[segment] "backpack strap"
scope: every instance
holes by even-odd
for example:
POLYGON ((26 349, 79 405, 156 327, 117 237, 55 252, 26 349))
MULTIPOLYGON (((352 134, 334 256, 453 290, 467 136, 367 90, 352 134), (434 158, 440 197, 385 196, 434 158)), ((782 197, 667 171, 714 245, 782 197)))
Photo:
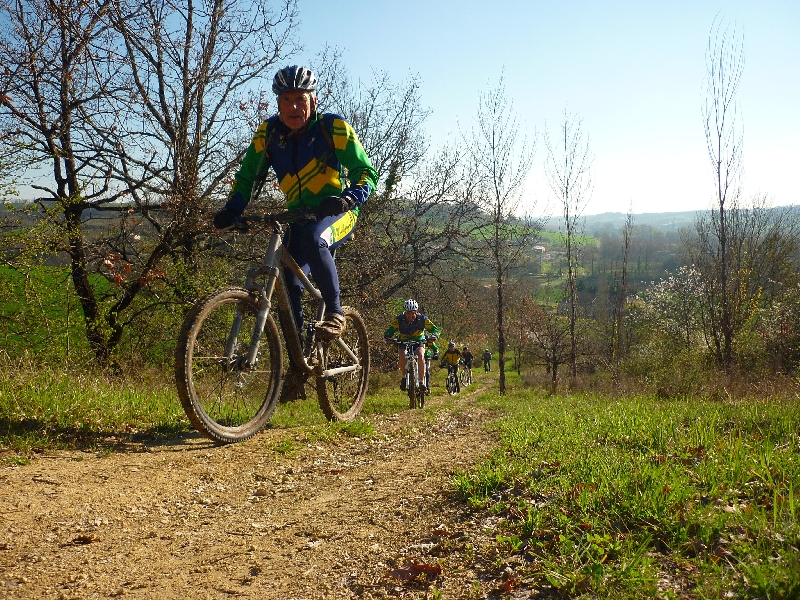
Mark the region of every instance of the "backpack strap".
POLYGON ((333 138, 333 116, 329 113, 325 113, 320 116, 321 125, 318 129, 326 144, 327 149, 321 160, 323 167, 325 173, 328 167, 327 161, 333 153, 335 157, 335 144, 333 138))
POLYGON ((275 137, 275 127, 268 125, 269 131, 265 140, 265 143, 254 178, 255 185, 251 193, 250 201, 256 200, 258 197, 266 180, 269 169, 268 158, 269 157, 268 150, 271 146, 275 137))

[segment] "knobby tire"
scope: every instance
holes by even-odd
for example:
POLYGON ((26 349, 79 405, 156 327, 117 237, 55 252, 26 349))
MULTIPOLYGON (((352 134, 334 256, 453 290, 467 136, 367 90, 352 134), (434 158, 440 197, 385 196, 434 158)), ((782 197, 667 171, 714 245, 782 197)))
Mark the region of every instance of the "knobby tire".
POLYGON ((409 400, 409 408, 414 410, 417 406, 418 382, 418 364, 416 355, 406 356, 407 366, 407 376, 409 380, 407 383, 407 389, 409 400))
POLYGON ((282 356, 280 336, 274 321, 270 315, 265 323, 255 367, 249 368, 243 364, 248 352, 258 309, 257 300, 243 288, 233 287, 216 291, 197 302, 188 314, 179 335, 176 351, 175 374, 180 401, 191 423, 208 438, 221 443, 239 442, 250 438, 267 425, 277 406, 282 383, 282 356), (241 311, 244 318, 230 356, 225 356, 226 344, 237 309, 241 311))
MULTIPOLYGON (((341 338, 357 356, 360 369, 325 378, 317 377, 316 384, 319 406, 327 418, 332 421, 353 421, 362 409, 368 386, 369 379, 370 359, 369 343, 366 326, 360 314, 351 307, 343 307, 347 327, 341 338)), ((336 339, 326 343, 323 350, 325 369, 354 365, 353 359, 343 348, 340 341, 336 339)))

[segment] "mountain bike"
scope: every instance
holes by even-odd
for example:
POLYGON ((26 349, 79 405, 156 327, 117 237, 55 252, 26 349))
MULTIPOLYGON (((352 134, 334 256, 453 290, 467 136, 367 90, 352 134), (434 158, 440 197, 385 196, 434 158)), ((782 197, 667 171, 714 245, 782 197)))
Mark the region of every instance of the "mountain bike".
POLYGON ((471 367, 465 364, 460 374, 460 383, 466 387, 467 386, 471 385, 472 381, 472 376, 471 367))
POLYGON ((243 287, 234 286, 214 291, 198 301, 187 315, 180 333, 176 350, 175 378, 182 406, 193 425, 209 438, 222 443, 240 442, 251 437, 268 424, 279 401, 283 382, 283 353, 281 339, 271 309, 276 306, 287 349, 293 376, 302 380, 314 378, 320 408, 329 420, 351 421, 361 412, 368 385, 370 358, 367 330, 360 313, 349 307, 343 307, 347 328, 340 338, 329 340, 317 335, 314 324, 323 318, 325 307, 320 294, 287 251, 282 240, 286 224, 316 218, 308 211, 288 211, 281 213, 247 217, 242 220, 248 224, 261 223, 269 234, 266 253, 260 264, 250 267, 243 287), (282 267, 287 267, 295 273, 313 298, 315 320, 311 319, 303 332, 299 331, 292 311, 282 267))
POLYGON ((404 386, 409 398, 409 408, 412 409, 424 407, 426 393, 424 388, 419 386, 419 367, 416 354, 417 349, 421 346, 424 348, 424 342, 407 342, 392 340, 404 350, 406 369, 405 373, 404 386))
POLYGON ((448 372, 446 380, 446 389, 450 395, 454 395, 460 392, 460 387, 459 380, 457 372, 458 366, 451 364, 447 364, 448 372))

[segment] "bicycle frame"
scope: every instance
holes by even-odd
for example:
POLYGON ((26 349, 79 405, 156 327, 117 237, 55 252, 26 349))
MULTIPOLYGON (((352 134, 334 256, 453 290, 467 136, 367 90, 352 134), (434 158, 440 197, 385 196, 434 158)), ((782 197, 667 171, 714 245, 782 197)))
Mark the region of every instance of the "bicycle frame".
POLYGON ((408 383, 408 379, 412 370, 411 361, 417 364, 416 348, 423 346, 424 348, 425 342, 398 342, 404 349, 406 357, 406 371, 405 375, 408 383))
MULTIPOLYGON (((309 279, 284 247, 282 240, 284 228, 280 222, 272 221, 272 230, 265 255, 260 265, 249 268, 244 287, 248 292, 259 295, 259 307, 245 364, 252 369, 256 366, 259 345, 264 327, 273 304, 272 297, 277 293, 277 307, 287 349, 292 363, 306 374, 314 374, 318 377, 328 377, 360 369, 358 358, 340 337, 335 341, 353 360, 356 364, 333 369, 318 371, 322 352, 320 343, 312 345, 314 325, 310 324, 302 346, 300 339, 300 332, 294 318, 282 267, 288 267, 299 279, 311 296, 319 301, 316 314, 316 321, 322 320, 325 307, 320 291, 312 285, 309 279), (263 276, 267 277, 265 284, 259 285, 256 280, 263 276)), ((230 356, 236 343, 241 325, 243 315, 237 310, 226 344, 226 355, 230 356)))

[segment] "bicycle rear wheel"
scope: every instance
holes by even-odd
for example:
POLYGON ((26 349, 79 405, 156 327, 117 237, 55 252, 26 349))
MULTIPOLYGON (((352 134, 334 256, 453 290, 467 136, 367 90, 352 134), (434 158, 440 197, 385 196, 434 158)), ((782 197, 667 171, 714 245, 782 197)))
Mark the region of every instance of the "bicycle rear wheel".
POLYGON ((277 327, 270 315, 266 321, 255 366, 245 365, 258 309, 256 300, 243 288, 227 288, 213 293, 198 302, 188 314, 180 333, 176 350, 175 374, 179 397, 186 414, 197 429, 212 440, 224 443, 240 442, 251 437, 266 425, 274 412, 281 390, 282 362, 281 345, 277 327), (242 320, 230 353, 226 355, 226 348, 237 313, 241 314, 242 320))
POLYGON ((358 369, 323 378, 317 376, 316 383, 319 406, 328 419, 334 421, 352 421, 362 409, 368 386, 370 362, 369 342, 366 327, 362 318, 357 311, 349 307, 343 307, 346 324, 345 333, 339 338, 326 343, 323 350, 323 369, 328 370, 356 365, 358 369))

